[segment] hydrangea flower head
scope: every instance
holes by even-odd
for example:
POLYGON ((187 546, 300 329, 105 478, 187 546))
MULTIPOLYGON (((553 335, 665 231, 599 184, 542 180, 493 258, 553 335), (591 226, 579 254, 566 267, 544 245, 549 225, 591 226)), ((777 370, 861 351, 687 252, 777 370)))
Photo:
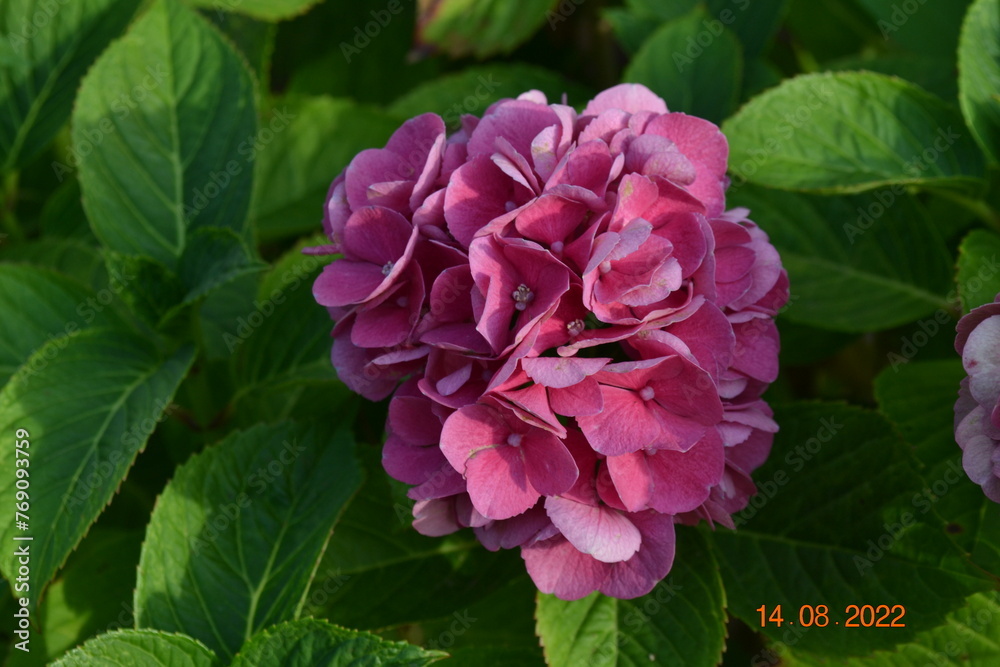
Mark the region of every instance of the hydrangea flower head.
POLYGON ((406 122, 382 149, 360 152, 330 188, 323 227, 331 243, 310 252, 343 254, 315 280, 314 295, 335 320, 332 360, 343 382, 367 399, 391 397, 382 463, 389 475, 412 486, 414 528, 431 536, 471 527, 487 549, 518 548, 538 589, 571 600, 599 591, 622 599, 644 595, 670 571, 675 555, 674 526, 705 521, 729 526, 755 490, 749 474, 766 459, 777 426, 761 395, 777 375, 778 335, 773 318, 788 299, 788 278, 766 234, 747 218, 749 210, 725 208, 727 142, 715 124, 668 110, 664 102, 642 85, 622 84, 597 95, 580 113, 535 91, 494 103, 481 118, 463 116, 460 129, 449 135, 440 117, 428 113, 406 122))
POLYGON ((956 350, 962 357, 963 365, 968 375, 962 380, 955 408, 955 437, 963 452, 963 467, 972 481, 981 486, 987 497, 1000 504, 1000 294, 996 301, 974 309, 960 320, 957 327, 956 350))

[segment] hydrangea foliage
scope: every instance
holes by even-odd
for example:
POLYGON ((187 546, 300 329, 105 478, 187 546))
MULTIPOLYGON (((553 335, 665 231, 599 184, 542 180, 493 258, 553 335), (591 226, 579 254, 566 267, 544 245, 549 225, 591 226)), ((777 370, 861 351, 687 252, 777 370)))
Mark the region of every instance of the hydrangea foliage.
POLYGON ((776 251, 745 209, 725 210, 727 140, 712 122, 668 110, 664 102, 640 84, 622 84, 597 95, 580 113, 534 90, 492 105, 481 118, 466 115, 451 135, 438 115, 424 114, 405 122, 383 148, 360 152, 331 186, 323 225, 331 244, 309 250, 317 254, 342 253, 314 282, 314 295, 336 321, 332 359, 340 377, 352 390, 375 402, 391 395, 383 464, 388 474, 412 486, 414 528, 431 536, 471 527, 487 549, 520 548, 528 571, 540 590, 573 600, 597 590, 622 599, 644 595, 669 572, 675 555, 674 524, 706 521, 732 527, 731 514, 743 508, 755 489, 750 473, 766 459, 777 426, 761 394, 777 376, 778 334, 772 319, 788 299, 788 280, 776 251))

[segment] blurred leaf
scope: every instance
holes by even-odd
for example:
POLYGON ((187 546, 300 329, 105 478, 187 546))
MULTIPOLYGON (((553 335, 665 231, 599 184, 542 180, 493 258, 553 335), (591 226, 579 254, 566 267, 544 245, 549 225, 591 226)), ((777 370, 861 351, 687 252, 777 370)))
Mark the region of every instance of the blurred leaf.
POLYGON ((992 303, 1000 292, 1000 265, 997 260, 1000 255, 1000 237, 994 232, 978 229, 969 233, 962 241, 957 262, 957 277, 958 289, 964 313, 987 303, 992 303))
POLYGON ((95 233, 108 248, 119 253, 150 256, 172 270, 183 253, 189 233, 204 227, 228 228, 240 235, 244 234, 254 169, 242 158, 249 151, 256 129, 253 83, 243 61, 204 20, 175 0, 158 0, 124 37, 107 50, 84 79, 73 119, 74 150, 81 156, 80 176, 85 208, 95 233))
POLYGON ((669 109, 701 117, 717 123, 728 116, 737 103, 741 85, 743 61, 737 39, 718 21, 712 22, 704 11, 700 9, 681 18, 664 24, 648 39, 624 72, 623 80, 644 84, 665 100, 669 109))
POLYGON ((239 12, 266 21, 278 21, 294 17, 307 11, 313 5, 322 0, 186 0, 188 4, 217 12, 239 12))
POLYGON ((691 528, 680 528, 678 532, 677 554, 670 575, 647 595, 629 600, 621 600, 594 593, 578 601, 563 601, 551 595, 539 593, 536 615, 539 633, 549 667, 570 667, 583 664, 599 667, 653 663, 661 664, 717 665, 721 661, 726 635, 725 595, 717 564, 703 538, 691 528))
POLYGON ((231 657, 250 636, 269 625, 299 617, 318 560, 344 507, 361 482, 360 472, 353 458, 351 437, 342 429, 330 439, 315 428, 285 423, 236 432, 188 461, 177 472, 158 501, 151 520, 142 553, 135 596, 136 625, 188 633, 223 655, 231 657))
POLYGON ((130 629, 105 634, 92 639, 54 663, 54 667, 91 667, 102 664, 125 665, 132 667, 220 667, 220 663, 212 651, 196 640, 186 636, 153 630, 134 630, 130 629))
POLYGON ((743 88, 740 100, 745 101, 757 95, 770 88, 777 86, 782 81, 782 75, 774 66, 760 58, 746 62, 744 74, 743 88))
POLYGON ((934 224, 917 203, 899 187, 853 197, 819 197, 743 185, 730 188, 730 204, 749 207, 752 216, 770 236, 790 276, 792 299, 784 314, 789 320, 825 329, 857 333, 887 329, 952 306, 945 297, 951 283, 951 258, 934 224))
POLYGON ((187 305, 195 302, 223 284, 229 282, 246 273, 252 273, 263 269, 266 265, 254 259, 251 251, 239 236, 230 229, 202 227, 189 236, 178 266, 178 276, 186 291, 180 306, 187 305))
POLYGON ((495 54, 508 53, 525 41, 542 26, 551 10, 556 4, 556 0, 417 0, 418 10, 418 40, 425 43, 432 44, 454 57, 472 55, 481 59, 495 54))
POLYGON ((56 2, 41 0, 5 0, 0 6, 0 33, 11 48, 7 59, 0 63, 0 105, 8 111, 0 116, 0 172, 20 167, 45 147, 69 117, 79 82, 94 60, 129 22, 138 5, 138 0, 94 0, 86 2, 56 2))
MULTIPOLYGON (((933 510, 948 521, 947 533, 964 551, 970 554, 975 564, 1000 577, 1000 506, 986 498, 980 487, 967 478, 962 465, 962 451, 954 439, 954 407, 960 382, 966 375, 959 359, 894 365, 882 371, 874 383, 880 409, 912 446, 917 457, 926 466, 920 471, 925 483, 912 497, 913 506, 923 514, 933 510)), ((954 332, 950 327, 940 332, 950 338, 954 332)))
POLYGON ((833 193, 861 191, 896 183, 955 188, 973 188, 981 184, 984 170, 981 153, 966 132, 960 115, 943 101, 902 80, 864 72, 798 76, 756 97, 725 123, 723 129, 730 142, 730 165, 752 181, 773 187, 833 193))
POLYGON ((869 655, 872 651, 889 649, 937 626, 971 594, 994 586, 987 576, 971 567, 946 534, 943 523, 934 513, 918 518, 913 496, 924 486, 908 448, 879 414, 837 403, 799 403, 777 408, 775 418, 781 426, 768 461, 754 475, 759 491, 747 509, 734 515, 737 531, 719 530, 712 535, 731 613, 752 627, 761 628, 759 606, 772 610, 780 603, 786 622, 782 627, 770 622, 760 630, 771 639, 794 643, 796 649, 827 658, 869 655), (848 605, 904 605, 906 626, 877 633, 846 627, 848 605), (829 624, 819 630, 799 627, 801 605, 827 605, 829 624))
POLYGON ((1000 3, 995 0, 977 0, 970 9, 964 23, 959 50, 959 80, 961 108, 967 122, 979 144, 993 163, 1000 163, 1000 3))
POLYGON ((349 100, 325 97, 288 97, 275 101, 276 112, 271 127, 280 122, 280 129, 274 129, 274 140, 259 150, 259 184, 255 194, 252 217, 258 240, 267 241, 321 230, 327 194, 331 183, 357 153, 366 148, 382 147, 401 122, 374 108, 358 105, 349 100))
MULTIPOLYGON (((193 361, 193 350, 186 346, 164 360, 149 340, 114 329, 91 328, 70 338, 55 339, 37 350, 28 362, 33 372, 18 375, 0 392, 0 427, 11 433, 24 428, 30 435, 30 449, 16 451, 14 438, 0 443, 0 467, 13 471, 16 452, 28 451, 30 464, 30 529, 22 534, 31 535, 32 568, 28 579, 29 597, 36 604, 44 588, 110 500, 163 413, 193 361)), ((15 501, 15 477, 12 473, 0 482, 0 500, 12 507, 15 501)), ((17 569, 17 559, 12 550, 0 560, 0 566, 10 581, 17 569)), ((13 523, 3 526, 2 538, 9 542, 18 533, 13 523)))
POLYGON ((338 627, 317 619, 303 619, 267 628, 247 642, 233 662, 233 667, 310 667, 316 665, 327 667, 347 667, 361 664, 376 667, 421 667, 446 657, 445 653, 425 650, 402 642, 390 642, 368 633, 338 627))
POLYGON ((48 235, 79 240, 97 246, 98 242, 91 230, 83 209, 82 198, 79 182, 75 177, 62 183, 46 200, 41 212, 39 222, 43 235, 48 235))
POLYGON ((82 542, 78 550, 72 554, 60 575, 51 585, 35 617, 40 625, 40 631, 33 633, 30 652, 13 651, 8 659, 6 667, 27 667, 33 665, 43 666, 85 640, 102 632, 131 627, 133 620, 131 600, 142 537, 141 533, 99 529, 95 527, 82 542))
POLYGON ((883 40, 891 40, 913 52, 928 55, 953 63, 958 44, 958 33, 967 8, 973 0, 952 0, 946 3, 927 3, 927 0, 858 0, 858 4, 865 8, 873 18, 883 40))
POLYGON ((853 1, 835 0, 790 0, 785 22, 786 33, 782 41, 790 41, 796 62, 803 59, 823 62, 856 54, 881 38, 879 31, 869 15, 853 1))
POLYGON ((793 650, 790 655, 784 655, 781 664, 790 667, 925 667, 932 664, 936 667, 993 667, 1000 662, 1000 645, 996 642, 1000 634, 1000 600, 996 592, 972 595, 965 606, 949 614, 945 623, 940 626, 919 634, 910 642, 899 646, 891 652, 879 651, 862 658, 840 661, 799 655, 793 650))
POLYGON ((582 107, 593 95, 591 91, 553 71, 535 66, 518 63, 493 63, 466 68, 458 73, 448 75, 423 84, 399 98, 388 107, 389 112, 402 118, 412 117, 426 112, 438 113, 450 128, 457 128, 462 114, 482 115, 491 104, 502 98, 515 98, 522 93, 534 89, 541 90, 550 102, 561 102, 565 94, 569 106, 582 107))
POLYGON ((781 367, 809 365, 826 359, 834 355, 838 351, 856 339, 855 335, 800 324, 789 320, 785 317, 778 317, 777 322, 781 338, 780 363, 781 367))

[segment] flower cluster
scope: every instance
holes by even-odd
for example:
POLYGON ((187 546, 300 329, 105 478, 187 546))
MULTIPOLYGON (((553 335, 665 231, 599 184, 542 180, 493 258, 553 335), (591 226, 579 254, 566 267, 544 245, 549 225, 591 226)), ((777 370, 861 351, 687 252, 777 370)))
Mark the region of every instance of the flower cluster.
POLYGON ((974 309, 959 321, 955 345, 968 375, 961 383, 958 400, 955 405, 955 437, 963 452, 963 467, 973 482, 981 486, 987 497, 1000 504, 1000 294, 995 301, 974 309))
POLYGON ((463 116, 460 129, 449 136, 442 119, 431 113, 408 120, 384 147, 359 153, 330 188, 324 224, 330 243, 311 252, 343 254, 316 279, 314 295, 336 321, 332 360, 344 384, 372 401, 391 397, 382 464, 391 476, 411 485, 415 529, 438 536, 469 526, 489 550, 518 547, 538 588, 569 600, 597 591, 623 599, 643 595, 668 573, 674 560, 674 523, 712 522, 729 526, 755 489, 749 474, 766 459, 777 426, 761 394, 777 375, 778 334, 772 318, 788 298, 788 282, 778 254, 744 209, 725 210, 727 142, 715 124, 667 109, 663 101, 641 85, 620 85, 598 95, 579 113, 534 91, 493 104, 481 118, 463 116))

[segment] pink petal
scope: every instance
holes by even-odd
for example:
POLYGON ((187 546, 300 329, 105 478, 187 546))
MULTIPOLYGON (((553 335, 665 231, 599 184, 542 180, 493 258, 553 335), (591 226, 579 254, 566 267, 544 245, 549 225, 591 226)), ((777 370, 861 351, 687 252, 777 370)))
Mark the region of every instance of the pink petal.
POLYGON ((540 591, 552 594, 564 600, 575 600, 585 597, 599 588, 608 576, 611 566, 580 552, 563 537, 559 536, 522 547, 521 554, 529 574, 540 591))
POLYGON ((665 102, 646 87, 640 84, 623 83, 608 89, 598 94, 585 108, 582 115, 596 115, 610 109, 619 109, 631 113, 636 113, 642 111, 649 111, 660 114, 667 113, 667 108, 665 102))
POLYGON ((558 497, 550 497, 545 500, 546 512, 553 523, 573 546, 583 553, 603 562, 614 563, 629 559, 636 553, 641 543, 641 537, 639 531, 624 514, 606 507, 586 505, 558 497))

